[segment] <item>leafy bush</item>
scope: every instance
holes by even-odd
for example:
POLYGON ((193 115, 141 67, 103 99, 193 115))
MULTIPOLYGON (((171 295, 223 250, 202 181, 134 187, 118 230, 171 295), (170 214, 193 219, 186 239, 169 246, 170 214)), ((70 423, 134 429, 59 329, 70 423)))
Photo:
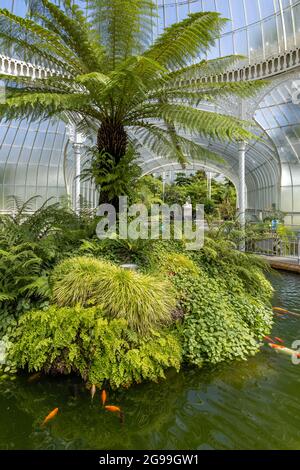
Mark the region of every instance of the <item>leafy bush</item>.
POLYGON ((176 274, 183 272, 188 273, 192 276, 197 275, 199 271, 197 266, 192 259, 191 259, 186 255, 179 253, 162 253, 160 258, 159 267, 164 271, 168 273, 169 275, 176 274))
POLYGON ((24 203, 20 202, 17 198, 13 198, 13 212, 9 215, 0 215, 0 309, 11 312, 15 316, 23 311, 37 307, 48 300, 50 294, 49 285, 49 272, 57 262, 81 245, 81 239, 94 233, 95 222, 91 218, 90 214, 81 213, 80 217, 67 208, 56 203, 51 205, 47 200, 38 210, 34 211, 34 207, 39 197, 34 197, 24 203))
POLYGON ((224 361, 237 359, 246 360, 248 356, 256 354, 259 348, 259 342, 263 336, 269 333, 272 325, 272 312, 271 308, 266 307, 264 303, 246 294, 228 292, 225 284, 208 276, 205 272, 200 270, 197 278, 186 273, 180 273, 172 277, 174 283, 181 295, 180 306, 186 314, 181 328, 184 358, 189 363, 199 366, 207 364, 216 364, 224 361))
POLYGON ((205 242, 204 246, 201 250, 190 255, 197 265, 204 269, 210 276, 222 283, 226 283, 228 290, 233 290, 237 289, 242 293, 246 292, 254 296, 267 303, 270 301, 273 291, 271 284, 265 279, 264 272, 270 271, 270 266, 266 261, 257 256, 239 251, 237 249, 233 242, 229 240, 220 239, 215 240, 208 237, 205 242))
POLYGON ((55 268, 53 275, 53 298, 60 306, 81 304, 82 305, 94 305, 101 304, 106 315, 113 318, 123 318, 127 320, 130 327, 141 334, 146 334, 154 328, 170 323, 172 310, 176 307, 176 296, 171 284, 167 280, 126 270, 108 262, 86 257, 76 257, 64 261, 55 268))
POLYGON ((54 374, 67 374, 74 373, 78 374, 87 382, 101 386, 107 380, 112 387, 126 386, 146 380, 156 381, 164 376, 164 371, 170 367, 174 367, 179 371, 181 359, 181 349, 178 333, 166 330, 161 330, 141 339, 138 334, 129 329, 127 321, 123 319, 117 319, 109 320, 103 317, 103 312, 100 307, 84 308, 78 306, 73 308, 53 306, 46 310, 38 310, 25 313, 20 320, 19 325, 15 333, 15 342, 10 351, 10 358, 20 368, 26 368, 30 371, 41 371, 54 374))
POLYGON ((86 254, 105 259, 118 263, 135 263, 141 266, 147 264, 152 252, 155 241, 151 240, 138 239, 136 240, 128 239, 124 240, 117 237, 110 239, 110 238, 101 240, 97 239, 93 240, 83 240, 79 250, 80 254, 84 255, 86 254))

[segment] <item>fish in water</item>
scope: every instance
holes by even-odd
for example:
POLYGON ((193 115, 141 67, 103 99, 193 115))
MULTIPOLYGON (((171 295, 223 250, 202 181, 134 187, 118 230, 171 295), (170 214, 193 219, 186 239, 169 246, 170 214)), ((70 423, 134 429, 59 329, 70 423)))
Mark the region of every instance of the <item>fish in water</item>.
POLYGON ((120 407, 111 405, 107 405, 109 406, 105 406, 105 409, 111 412, 118 413, 120 421, 123 425, 124 421, 124 414, 121 409, 120 407))
POLYGON ((102 392, 101 397, 102 401, 102 405, 104 406, 106 402, 107 396, 105 389, 103 389, 102 392))
POLYGON ((37 381, 41 378, 42 373, 40 372, 36 372, 38 373, 35 373, 29 377, 27 381, 29 382, 27 383, 33 383, 37 381))
POLYGON ((269 346, 273 349, 277 351, 290 356, 294 356, 298 358, 300 358, 300 353, 297 353, 297 351, 284 347, 284 346, 271 343, 269 343, 269 346))
POLYGON ((45 425, 46 424, 56 416, 59 410, 59 408, 56 408, 50 412, 46 417, 43 422, 42 425, 45 425))
POLYGON ((280 339, 282 338, 276 337, 275 338, 276 341, 281 343, 284 344, 284 340, 280 339))
POLYGON ((265 336, 264 339, 266 341, 270 341, 268 342, 274 343, 274 341, 271 337, 267 336, 265 336))
POLYGON ((121 411, 120 407, 111 405, 107 405, 106 407, 105 405, 105 409, 112 412, 116 412, 120 413, 121 411))
POLYGON ((273 307, 273 311, 274 311, 279 314, 282 315, 286 315, 286 314, 298 317, 300 317, 300 314, 295 312, 292 312, 282 308, 277 307, 273 307))
POLYGON ((96 385, 94 384, 93 383, 90 390, 91 396, 92 401, 96 392, 96 385))
POLYGON ((273 307, 273 311, 284 314, 288 313, 289 312, 285 309, 277 307, 273 307))

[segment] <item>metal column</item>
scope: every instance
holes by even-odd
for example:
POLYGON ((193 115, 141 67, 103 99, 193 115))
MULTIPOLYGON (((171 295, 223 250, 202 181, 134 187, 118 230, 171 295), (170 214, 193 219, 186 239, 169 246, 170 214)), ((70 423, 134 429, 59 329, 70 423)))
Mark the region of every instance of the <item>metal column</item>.
POLYGON ((245 164, 246 146, 246 142, 240 142, 239 145, 239 218, 242 229, 246 228, 245 227, 246 217, 246 194, 245 171, 245 164))
POLYGON ((81 171, 81 155, 82 145, 84 140, 82 134, 78 133, 75 125, 71 124, 67 126, 67 130, 74 154, 75 166, 74 164, 75 169, 74 186, 74 209, 77 215, 80 213, 80 203, 81 183, 80 179, 81 171))
POLYGON ((81 187, 80 183, 81 165, 81 144, 75 143, 73 145, 75 161, 75 207, 74 207, 76 214, 80 214, 80 199, 81 187))
POLYGON ((206 173, 207 177, 207 197, 210 201, 211 200, 212 194, 212 174, 210 171, 206 173))

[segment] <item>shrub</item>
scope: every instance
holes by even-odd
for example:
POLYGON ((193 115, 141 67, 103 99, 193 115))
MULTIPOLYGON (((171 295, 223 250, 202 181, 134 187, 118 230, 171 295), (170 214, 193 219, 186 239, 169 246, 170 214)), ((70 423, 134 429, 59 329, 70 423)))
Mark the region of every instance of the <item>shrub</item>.
POLYGON ((180 273, 172 278, 174 283, 179 290, 181 297, 180 306, 185 313, 184 321, 181 328, 184 358, 187 362, 200 366, 207 364, 216 364, 228 360, 246 360, 248 356, 253 355, 259 350, 259 342, 265 334, 269 334, 272 324, 272 310, 259 301, 244 293, 229 293, 220 280, 216 280, 199 270, 198 278, 185 273, 180 273))
POLYGON ((123 269, 108 262, 86 257, 79 257, 66 260, 56 267, 53 274, 53 299, 61 306, 65 305, 72 306, 78 303, 84 306, 101 304, 106 315, 112 318, 123 318, 128 321, 128 325, 136 331, 143 335, 147 334, 154 328, 170 323, 172 310, 176 308, 176 296, 171 284, 167 280, 123 269))
POLYGON ((84 308, 78 306, 74 308, 53 306, 46 310, 38 310, 25 313, 20 320, 15 337, 15 343, 10 351, 10 357, 19 368, 26 368, 30 371, 41 371, 54 374, 64 374, 77 373, 86 381, 101 386, 104 381, 108 381, 112 387, 126 386, 146 380, 156 381, 160 378, 164 378, 164 370, 170 367, 174 367, 179 371, 181 358, 181 348, 177 332, 162 330, 144 338, 140 338, 138 334, 129 329, 127 321, 123 319, 117 319, 109 320, 103 317, 103 312, 100 307, 84 308))
POLYGON ((186 255, 178 253, 169 253, 165 254, 162 254, 160 262, 160 268, 164 271, 170 274, 176 274, 185 272, 191 275, 198 275, 199 270, 196 264, 186 255))
POLYGON ((100 279, 109 275, 113 268, 112 264, 106 261, 97 259, 90 257, 76 257, 67 259, 56 266, 51 276, 51 280, 53 295, 53 300, 60 306, 73 306, 77 304, 85 306, 91 306, 100 303, 97 297, 97 288, 100 279))

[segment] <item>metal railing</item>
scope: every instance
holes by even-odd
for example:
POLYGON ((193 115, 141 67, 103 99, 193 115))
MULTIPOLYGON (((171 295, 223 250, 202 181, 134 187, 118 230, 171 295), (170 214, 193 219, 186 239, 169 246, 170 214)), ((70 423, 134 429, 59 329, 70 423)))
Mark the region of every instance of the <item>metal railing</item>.
POLYGON ((291 261, 296 262, 300 265, 300 236, 288 236, 281 238, 276 234, 270 234, 270 236, 265 238, 261 240, 248 240, 246 244, 246 251, 249 252, 261 255, 283 258, 291 261))

